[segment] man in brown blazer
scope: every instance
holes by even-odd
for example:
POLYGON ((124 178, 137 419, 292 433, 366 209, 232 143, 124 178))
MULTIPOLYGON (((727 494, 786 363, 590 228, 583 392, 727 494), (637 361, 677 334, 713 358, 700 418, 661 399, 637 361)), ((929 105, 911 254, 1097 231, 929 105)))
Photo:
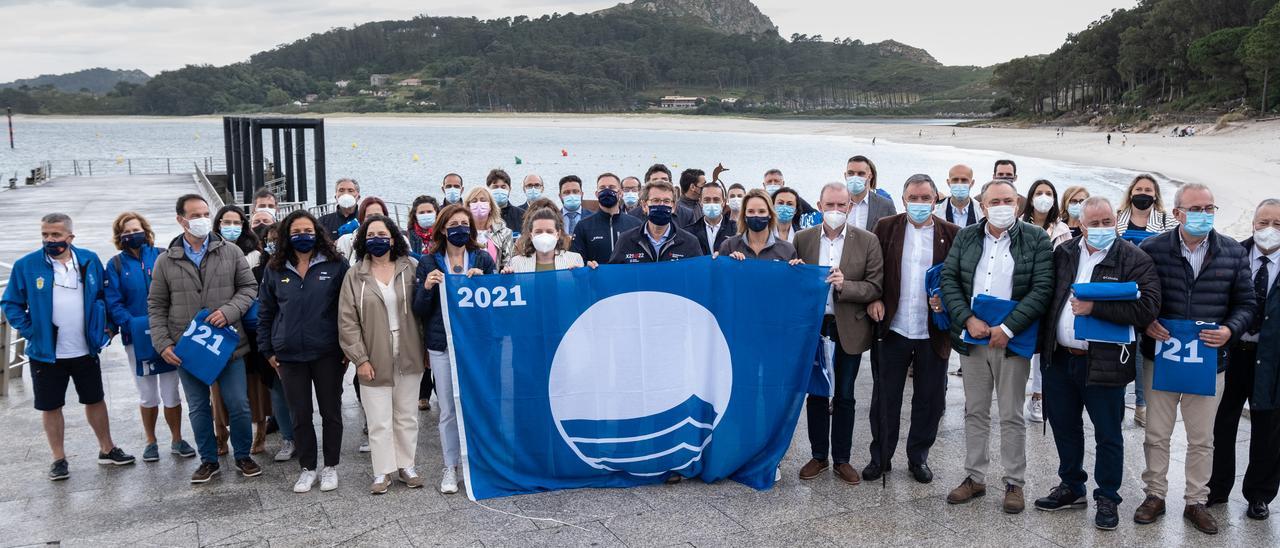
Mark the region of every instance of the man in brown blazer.
POLYGON ((805 263, 831 267, 827 281, 833 286, 827 297, 822 333, 834 341, 834 402, 830 411, 827 397, 809 396, 807 403, 807 421, 813 458, 798 472, 801 479, 812 479, 831 466, 828 456, 834 461, 834 473, 841 480, 853 486, 861 482, 858 472, 850 463, 855 413, 854 387, 862 353, 870 348, 874 335, 866 306, 882 297, 883 256, 875 235, 846 223, 852 202, 845 183, 829 183, 821 189, 818 206, 823 215, 823 223, 795 234, 795 247, 805 263))
POLYGON ((908 368, 914 368, 910 423, 906 446, 908 469, 916 481, 929 484, 934 477, 927 464, 928 453, 936 439, 939 423, 945 410, 946 374, 951 350, 949 332, 937 328, 930 319, 931 313, 941 311, 941 298, 929 296, 926 289, 926 271, 944 260, 960 227, 933 215, 933 206, 938 196, 936 185, 928 175, 918 174, 910 177, 903 186, 902 199, 906 213, 880 219, 874 230, 884 256, 890 258, 885 264, 883 298, 868 305, 868 315, 877 323, 878 346, 873 350, 874 362, 872 372, 875 385, 870 413, 872 440, 870 446, 871 461, 862 471, 863 479, 874 480, 890 470, 899 437, 901 409, 908 368))

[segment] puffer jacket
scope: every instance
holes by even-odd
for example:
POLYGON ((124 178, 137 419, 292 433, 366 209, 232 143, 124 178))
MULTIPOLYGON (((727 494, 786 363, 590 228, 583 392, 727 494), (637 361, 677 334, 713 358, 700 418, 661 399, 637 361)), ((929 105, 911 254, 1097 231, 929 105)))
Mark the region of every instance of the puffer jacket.
POLYGON ((410 257, 400 257, 395 264, 395 274, 392 279, 398 303, 393 313, 397 314, 400 335, 398 353, 393 349, 387 306, 378 283, 371 270, 371 261, 362 261, 348 270, 342 284, 338 307, 338 336, 343 353, 357 367, 367 361, 374 368, 374 379, 370 381, 360 380, 361 385, 377 387, 394 386, 394 374, 397 370, 403 374, 422 374, 426 365, 421 333, 421 324, 411 307, 415 294, 419 292, 414 277, 417 262, 410 257))
POLYGON ((199 267, 186 257, 181 235, 172 240, 166 250, 156 260, 152 274, 152 282, 148 299, 149 324, 153 346, 158 352, 176 344, 189 323, 201 309, 220 310, 228 322, 242 334, 232 359, 239 359, 248 352, 250 335, 245 333, 242 318, 252 305, 257 295, 258 285, 249 265, 238 247, 225 241, 219 234, 211 233, 208 237, 207 250, 199 267))
MULTIPOLYGON (((1228 348, 1246 332, 1253 318, 1257 304, 1250 274, 1249 255, 1241 244, 1213 230, 1202 244, 1208 246, 1198 278, 1193 276, 1193 271, 1183 255, 1181 230, 1172 230, 1149 237, 1140 246, 1154 261, 1163 291, 1159 318, 1186 319, 1215 323, 1229 328, 1233 334, 1231 340, 1218 351, 1218 372, 1224 372, 1228 366, 1228 348)), ((1143 340, 1142 351, 1145 357, 1154 358, 1154 340, 1146 336, 1143 340)))
MULTIPOLYGON (((1134 244, 1118 238, 1108 251, 1104 259, 1094 267, 1090 282, 1136 282, 1141 294, 1138 300, 1113 302, 1099 301, 1093 303, 1092 317, 1120 325, 1131 326, 1140 334, 1156 317, 1161 301, 1161 289, 1154 262, 1134 244)), ((1040 350, 1043 356, 1052 356, 1058 345, 1057 326, 1072 295, 1071 289, 1076 277, 1081 258, 1081 237, 1075 237, 1054 250, 1054 262, 1056 273, 1054 297, 1041 325, 1040 350)), ((1136 342, 1124 345, 1090 341, 1088 345, 1086 385, 1107 387, 1123 387, 1136 378, 1136 354, 1138 350, 1136 342)), ((1041 362, 1044 369, 1052 366, 1052 360, 1045 359, 1041 362)))
MULTIPOLYGON (((1009 229, 1011 254, 1015 263, 1011 296, 1018 304, 1002 324, 1017 335, 1027 329, 1047 311, 1052 296, 1054 280, 1052 247, 1047 233, 1043 230, 1019 220, 1009 229)), ((983 253, 988 220, 984 220, 960 230, 947 256, 942 274, 941 284, 943 303, 951 318, 951 335, 953 348, 963 355, 968 355, 968 345, 961 340, 966 320, 973 316, 972 303, 974 273, 983 253)))

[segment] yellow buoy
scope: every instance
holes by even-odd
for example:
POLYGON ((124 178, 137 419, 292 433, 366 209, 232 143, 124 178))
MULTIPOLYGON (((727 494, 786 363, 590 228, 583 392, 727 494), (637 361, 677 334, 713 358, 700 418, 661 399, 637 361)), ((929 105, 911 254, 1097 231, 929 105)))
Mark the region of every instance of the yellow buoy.
POLYGON ((356 149, 357 147, 357 143, 353 142, 351 146, 352 149, 356 149))
POLYGON ((412 160, 415 162, 419 162, 420 158, 419 155, 415 153, 415 154, 412 155, 412 160))
POLYGON ((123 156, 117 156, 115 160, 117 164, 122 164, 124 163, 124 159, 123 156))

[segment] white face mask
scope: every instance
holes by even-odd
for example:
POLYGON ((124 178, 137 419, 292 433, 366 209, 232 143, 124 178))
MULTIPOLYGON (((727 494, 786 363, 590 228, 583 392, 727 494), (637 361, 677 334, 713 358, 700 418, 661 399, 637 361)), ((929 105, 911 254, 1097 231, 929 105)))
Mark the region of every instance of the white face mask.
POLYGON ((531 240, 532 244, 536 251, 540 253, 548 253, 555 249, 559 239, 555 234, 543 233, 532 235, 531 240))
POLYGON ((207 217, 188 219, 187 222, 187 229, 190 234, 197 238, 205 238, 210 234, 212 227, 212 220, 207 217))
POLYGON ((276 219, 276 209, 263 207, 264 208, 259 208, 254 212, 262 212, 268 214, 272 219, 276 219))
POLYGON ((1033 197, 1032 204, 1036 211, 1043 214, 1048 213, 1054 204, 1054 200, 1052 196, 1046 195, 1038 195, 1033 197))
POLYGON ((743 197, 730 197, 727 202, 731 210, 736 211, 740 211, 743 201, 743 197))
POLYGON ((828 227, 834 230, 840 229, 845 223, 848 216, 844 211, 834 210, 823 212, 823 221, 828 227))
POLYGON ((357 205, 357 201, 356 197, 350 194, 341 194, 336 198, 336 202, 339 207, 345 209, 349 209, 357 205))
POLYGON ((1016 216, 1015 207, 1011 205, 1004 205, 1000 206, 995 206, 988 208, 987 218, 992 225, 1000 229, 1006 229, 1012 226, 1016 220, 1016 216))
POLYGON ((1280 246, 1280 229, 1273 227, 1267 227, 1254 232, 1254 241, 1256 246, 1265 251, 1273 251, 1280 246))

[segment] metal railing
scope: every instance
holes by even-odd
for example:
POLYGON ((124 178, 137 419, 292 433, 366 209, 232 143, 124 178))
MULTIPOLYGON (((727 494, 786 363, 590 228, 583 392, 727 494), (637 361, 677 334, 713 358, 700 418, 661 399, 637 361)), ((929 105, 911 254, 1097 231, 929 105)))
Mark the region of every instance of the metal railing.
MULTIPOLYGON (((9 323, 4 314, 0 311, 0 397, 7 397, 10 378, 21 379, 24 367, 28 364, 29 360, 26 355, 26 341, 9 323)), ((8 284, 8 280, 0 280, 0 292, 2 292, 8 284)))
MULTIPOLYGON (((388 215, 402 231, 408 230, 407 221, 411 218, 411 213, 410 209, 412 204, 383 200, 389 209, 388 215)), ((336 204, 332 202, 321 205, 311 206, 307 208, 314 216, 318 217, 336 210, 336 204)))
POLYGON ((49 176, 71 175, 78 176, 147 175, 187 173, 184 166, 194 164, 201 167, 205 172, 218 171, 225 171, 225 160, 209 156, 195 157, 129 158, 122 157, 108 158, 52 160, 41 163, 46 167, 49 176))

